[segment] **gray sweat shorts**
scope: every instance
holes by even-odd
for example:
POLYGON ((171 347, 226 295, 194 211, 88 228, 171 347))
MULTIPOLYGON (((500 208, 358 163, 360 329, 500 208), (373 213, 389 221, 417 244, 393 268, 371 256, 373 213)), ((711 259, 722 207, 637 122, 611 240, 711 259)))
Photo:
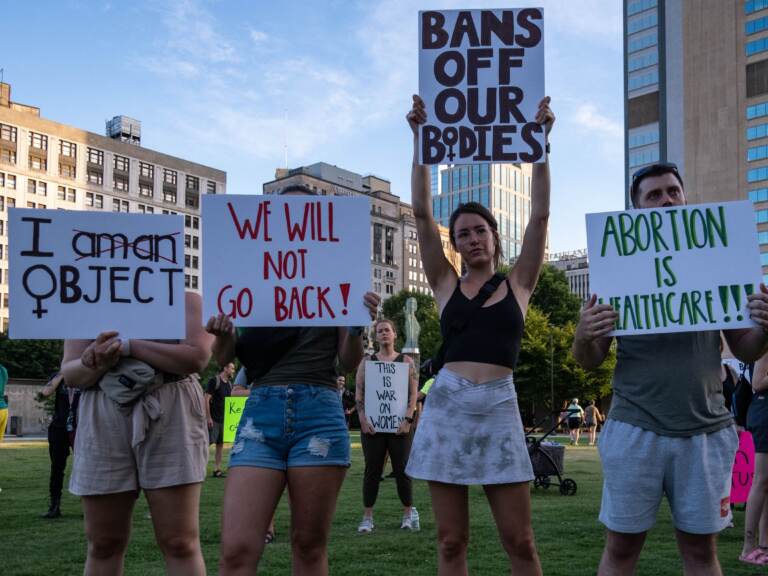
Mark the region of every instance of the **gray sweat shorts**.
POLYGON ((622 533, 640 533, 648 531, 654 524, 663 495, 667 495, 676 529, 692 534, 714 534, 727 527, 731 519, 730 504, 731 474, 738 443, 738 435, 733 425, 715 432, 688 437, 675 437, 663 436, 618 420, 608 419, 601 434, 598 445, 604 476, 600 521, 611 531, 622 533))

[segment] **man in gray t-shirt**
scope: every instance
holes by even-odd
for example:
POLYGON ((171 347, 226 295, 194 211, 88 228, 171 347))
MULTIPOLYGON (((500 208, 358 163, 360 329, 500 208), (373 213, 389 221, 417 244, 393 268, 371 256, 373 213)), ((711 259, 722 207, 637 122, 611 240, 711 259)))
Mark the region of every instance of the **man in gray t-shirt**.
MULTIPOLYGON (((730 521, 729 499, 731 470, 738 442, 730 412, 725 407, 720 378, 719 331, 617 337, 617 361, 613 379, 613 401, 599 444, 604 480, 600 519, 607 527, 606 543, 598 575, 633 575, 648 530, 653 526, 662 497, 666 494, 672 511, 678 545, 686 575, 721 575, 716 549, 716 536, 730 521)), ((573 344, 574 357, 586 369, 597 367, 604 361, 612 342, 610 335, 618 316, 611 306, 597 303, 597 295, 593 294, 582 313, 573 344)), ((640 208, 656 208, 686 204, 682 180, 675 165, 654 164, 635 172, 631 192, 633 206, 640 208)), ((731 350, 742 361, 754 361, 764 353, 768 344, 768 289, 761 285, 760 291, 749 297, 750 316, 759 326, 723 332, 731 350)))

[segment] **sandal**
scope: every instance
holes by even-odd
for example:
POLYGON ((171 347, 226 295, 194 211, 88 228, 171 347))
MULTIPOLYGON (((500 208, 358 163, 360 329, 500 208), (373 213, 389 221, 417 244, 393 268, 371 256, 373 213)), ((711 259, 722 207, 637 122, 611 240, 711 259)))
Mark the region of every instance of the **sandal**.
POLYGON ((751 565, 761 566, 768 565, 768 554, 767 554, 758 548, 756 548, 746 555, 740 555, 739 558, 740 561, 751 565))
POLYGON ((225 478, 226 476, 221 470, 217 470, 213 472, 212 476, 215 478, 225 478))
POLYGON ((265 537, 265 544, 271 544, 275 542, 275 533, 272 531, 267 531, 265 537))

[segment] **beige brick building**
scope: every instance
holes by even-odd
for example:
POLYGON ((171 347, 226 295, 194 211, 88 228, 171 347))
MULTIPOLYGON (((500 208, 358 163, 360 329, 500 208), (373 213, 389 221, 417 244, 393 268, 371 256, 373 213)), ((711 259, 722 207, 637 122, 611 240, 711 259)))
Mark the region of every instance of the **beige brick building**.
POLYGON ((0 328, 7 333, 8 312, 7 209, 11 207, 132 212, 155 214, 183 214, 185 218, 185 286, 199 292, 202 286, 200 199, 202 194, 222 194, 226 192, 226 175, 223 171, 140 147, 140 123, 127 117, 115 117, 107 126, 114 137, 103 136, 40 117, 39 108, 11 101, 11 85, 0 82, 0 328))

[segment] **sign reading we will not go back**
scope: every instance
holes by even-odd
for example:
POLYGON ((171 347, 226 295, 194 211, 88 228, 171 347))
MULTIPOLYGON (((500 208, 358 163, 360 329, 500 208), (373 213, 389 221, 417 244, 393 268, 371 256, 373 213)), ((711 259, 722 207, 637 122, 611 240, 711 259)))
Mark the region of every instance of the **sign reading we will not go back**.
POLYGON ((370 316, 362 300, 370 285, 370 205, 367 198, 357 197, 207 195, 203 197, 204 318, 222 313, 230 316, 236 326, 353 326, 370 324, 370 316))
POLYGON ((618 311, 619 317, 613 332, 615 336, 753 327, 747 306, 747 296, 758 290, 762 277, 754 210, 751 202, 739 201, 586 215, 591 292, 618 311))

